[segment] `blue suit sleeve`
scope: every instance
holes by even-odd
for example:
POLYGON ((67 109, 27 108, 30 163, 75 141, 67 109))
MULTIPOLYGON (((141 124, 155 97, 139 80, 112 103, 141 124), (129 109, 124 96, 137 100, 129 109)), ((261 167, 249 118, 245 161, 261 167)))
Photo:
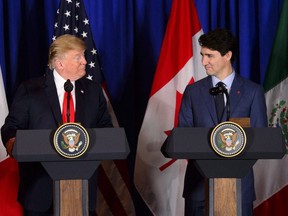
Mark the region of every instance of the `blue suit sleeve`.
POLYGON ((192 127, 194 126, 193 121, 193 113, 192 104, 192 100, 190 96, 191 92, 188 90, 191 88, 187 87, 184 92, 181 105, 180 108, 178 120, 179 120, 178 125, 178 127, 192 127))
POLYGON ((267 115, 267 111, 263 87, 259 85, 255 92, 255 93, 251 107, 251 115, 250 113, 251 119, 250 118, 251 123, 251 127, 267 127, 268 125, 267 115))

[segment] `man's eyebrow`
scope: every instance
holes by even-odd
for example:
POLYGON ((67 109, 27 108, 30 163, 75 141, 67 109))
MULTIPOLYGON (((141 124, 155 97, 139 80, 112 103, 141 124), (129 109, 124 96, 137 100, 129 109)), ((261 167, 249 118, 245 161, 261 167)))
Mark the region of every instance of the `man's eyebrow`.
POLYGON ((200 52, 200 55, 205 56, 203 55, 208 56, 213 56, 213 54, 209 53, 202 54, 204 53, 200 52))

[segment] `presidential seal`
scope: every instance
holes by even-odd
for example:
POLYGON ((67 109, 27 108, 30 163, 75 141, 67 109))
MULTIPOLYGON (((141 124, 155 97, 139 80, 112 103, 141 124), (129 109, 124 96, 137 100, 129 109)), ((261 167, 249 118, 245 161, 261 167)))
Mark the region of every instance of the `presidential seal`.
POLYGON ((87 132, 84 127, 77 123, 66 123, 57 128, 57 129, 54 135, 53 143, 56 150, 60 155, 66 158, 77 158, 84 154, 86 151, 89 145, 89 136, 87 132))
POLYGON ((241 153, 245 147, 246 145, 246 136, 245 132, 241 126, 233 122, 227 121, 228 122, 223 122, 217 125, 213 130, 210 137, 211 144, 214 151, 218 154, 224 157, 234 157, 241 153))

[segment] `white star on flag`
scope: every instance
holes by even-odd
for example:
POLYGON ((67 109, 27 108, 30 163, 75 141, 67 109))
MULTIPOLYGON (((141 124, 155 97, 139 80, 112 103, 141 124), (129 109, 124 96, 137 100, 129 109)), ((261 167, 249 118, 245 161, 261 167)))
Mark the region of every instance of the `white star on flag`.
POLYGON ((66 11, 65 13, 66 17, 72 16, 71 15, 71 11, 66 11))
POLYGON ((89 20, 87 19, 86 19, 83 21, 85 25, 88 25, 89 24, 89 20))
POLYGON ((87 36, 87 32, 82 31, 84 32, 81 34, 83 38, 86 38, 87 36))
POLYGON ((69 25, 65 25, 64 24, 63 29, 65 29, 65 31, 70 30, 69 27, 69 25))
POLYGON ((96 55, 97 53, 97 51, 93 48, 91 51, 92 55, 96 55))
POLYGON ((90 68, 94 68, 95 66, 95 62, 90 62, 89 64, 90 68))

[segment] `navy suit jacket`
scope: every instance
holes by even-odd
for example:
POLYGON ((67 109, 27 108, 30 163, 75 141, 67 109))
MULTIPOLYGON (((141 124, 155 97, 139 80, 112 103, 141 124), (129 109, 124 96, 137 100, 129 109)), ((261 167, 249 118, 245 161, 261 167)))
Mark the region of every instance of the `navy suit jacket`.
MULTIPOLYGON (((17 129, 55 129, 61 124, 62 120, 61 110, 52 71, 48 71, 44 76, 24 82, 19 86, 7 117, 4 124, 1 129, 2 140, 5 144, 10 138, 15 137, 17 129)), ((75 122, 78 122, 86 128, 112 127, 111 118, 107 109, 106 99, 104 97, 101 86, 90 80, 83 77, 75 82, 76 111, 75 116, 75 122)), ((21 204, 27 209, 34 211, 45 211, 51 206, 53 198, 53 182, 40 163, 19 163, 20 179, 19 193, 18 198, 21 204)), ((96 201, 96 174, 94 174, 89 183, 89 196, 90 210, 95 209, 96 201)))
MULTIPOLYGON (((184 93, 179 114, 179 127, 207 127, 211 128, 217 125, 218 121, 214 99, 214 98, 209 92, 210 88, 213 88, 211 76, 208 76, 195 83, 187 86, 184 93)), ((262 86, 245 79, 236 73, 233 81, 229 95, 230 95, 230 118, 238 118, 249 117, 250 121, 251 127, 267 127, 267 119, 265 98, 262 86)), ((204 179, 194 164, 193 160, 189 160, 186 171, 183 196, 186 198, 190 197, 192 200, 199 201, 203 201, 205 197, 204 188, 204 179)), ((251 170, 242 180, 242 202, 251 202, 255 199, 254 182, 253 171, 251 170)), ((224 122, 227 118, 227 112, 225 108, 222 120, 224 122)))

